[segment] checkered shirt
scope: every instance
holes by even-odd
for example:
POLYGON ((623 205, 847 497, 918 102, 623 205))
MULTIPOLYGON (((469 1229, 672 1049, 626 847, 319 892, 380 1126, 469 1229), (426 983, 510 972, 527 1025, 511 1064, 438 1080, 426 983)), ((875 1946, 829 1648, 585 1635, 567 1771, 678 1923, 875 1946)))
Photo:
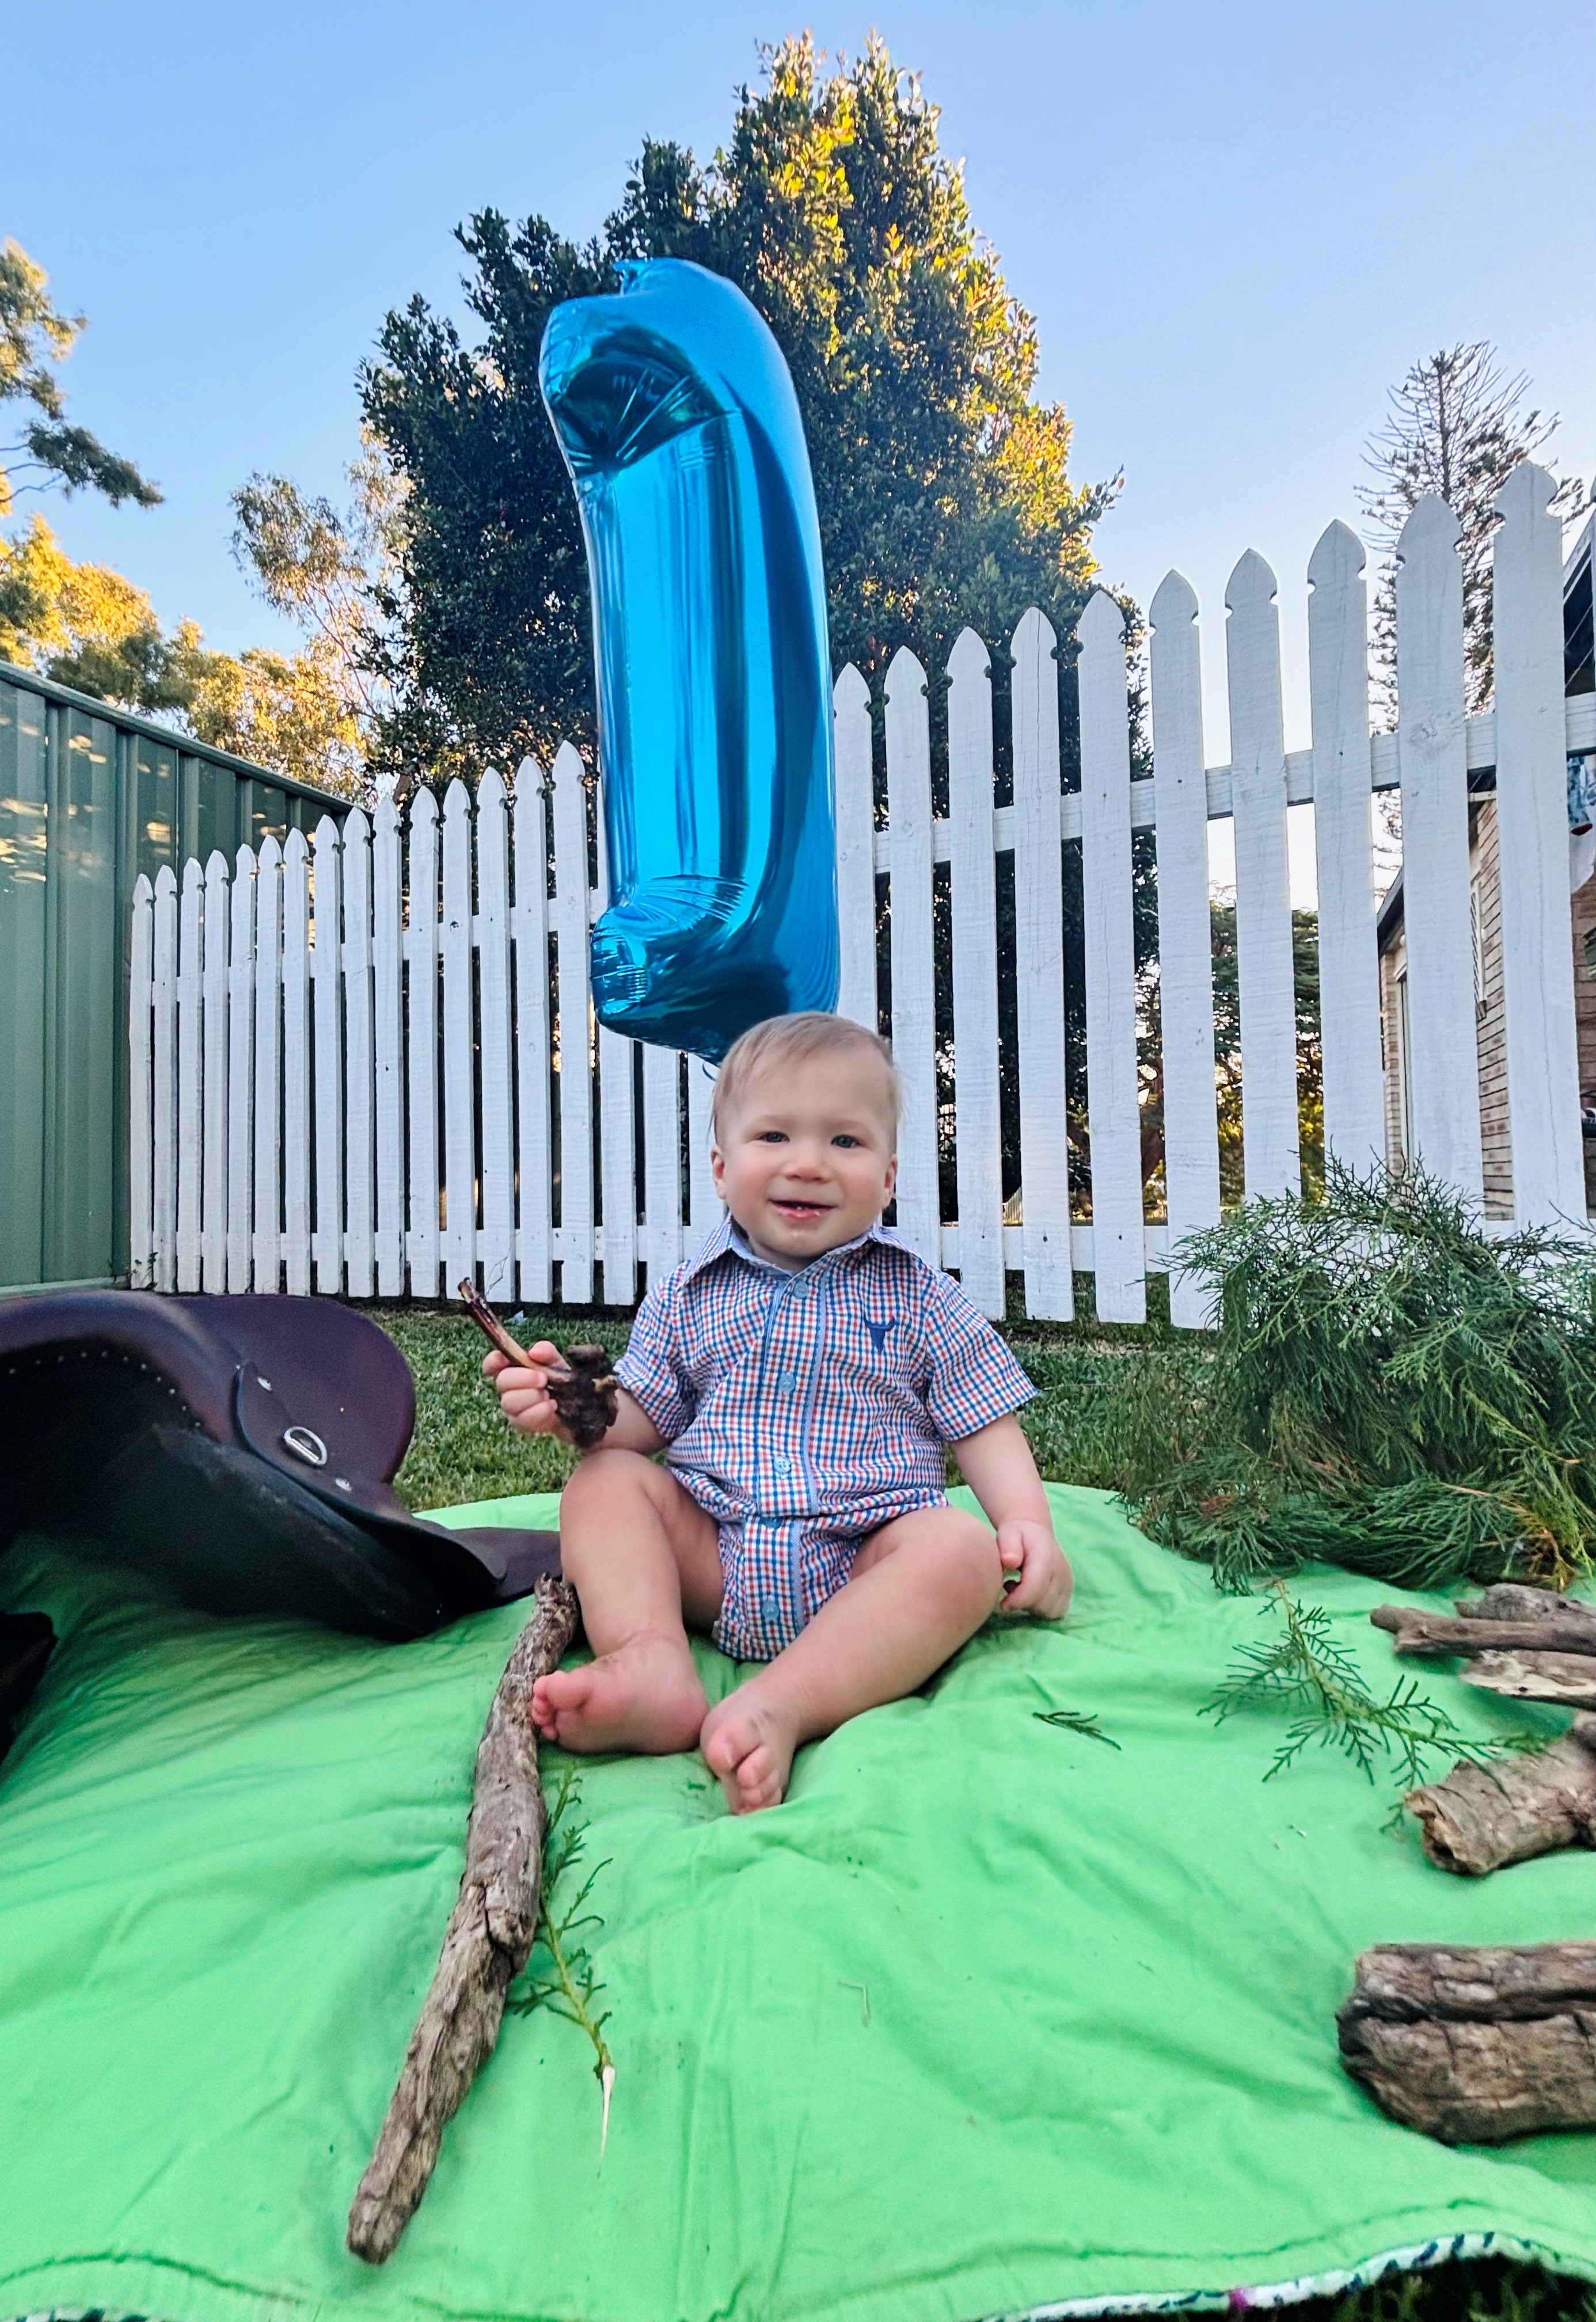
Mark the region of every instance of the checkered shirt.
POLYGON ((944 1447, 1018 1409, 1035 1392, 1023 1369, 961 1287, 880 1226, 789 1273, 752 1255, 728 1218, 695 1257, 646 1294, 616 1375, 668 1444, 670 1471, 718 1525, 724 1592, 715 1641, 739 1659, 768 1659, 783 1649, 848 1577, 861 1540, 894 1517, 945 1502, 944 1447))

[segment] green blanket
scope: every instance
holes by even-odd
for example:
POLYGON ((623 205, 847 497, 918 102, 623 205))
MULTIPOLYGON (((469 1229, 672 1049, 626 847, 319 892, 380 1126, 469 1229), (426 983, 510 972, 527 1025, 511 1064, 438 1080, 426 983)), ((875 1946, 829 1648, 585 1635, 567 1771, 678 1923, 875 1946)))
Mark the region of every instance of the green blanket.
MULTIPOLYGON (((345 2316, 378 2322, 958 2322, 1087 2304, 1203 2303, 1258 2286, 1334 2282, 1382 2260, 1496 2246, 1596 2278, 1596 2138, 1451 2152, 1387 2123, 1338 2068, 1333 2017, 1359 1949, 1381 1941, 1518 1942, 1583 1934, 1592 1927, 1591 1858, 1569 1853, 1469 1883, 1432 1869, 1353 1768, 1320 1752, 1263 1787, 1280 1723, 1249 1714, 1216 1729, 1196 1714, 1259 1612, 1135 1532, 1104 1495, 1053 1493, 1080 1585, 1069 1626, 984 1632, 926 1695, 870 1714, 803 1754, 780 1811, 733 1820, 697 1758, 592 1762, 582 1775, 601 1925, 591 1935, 618 2073, 606 2153, 591 2052, 579 2030, 546 2010, 507 2018, 498 2049, 451 2129, 433 2184, 391 2263, 369 2272, 343 2249, 345 2213, 382 2115, 460 1876, 474 1743, 523 1608, 497 1611, 410 1647, 380 1647, 290 1627, 207 1623, 23 1542, 0 1563, 0 1604, 50 1610, 64 1639, 0 1782, 0 2316, 92 2308, 187 2322, 345 2316), (1036 1721, 1053 1705, 1095 1714, 1117 1748, 1036 1721)), ((1344 1575, 1312 1572, 1300 1593, 1330 1607, 1375 1682, 1390 1682, 1391 1647, 1362 1617, 1378 1592, 1344 1575)), ((1443 1668, 1422 1679, 1474 1732, 1495 1714, 1443 1668)), ((550 1521, 549 1502, 473 1509, 470 1520, 550 1521)), ((713 1693, 737 1673, 705 1649, 713 1693)))

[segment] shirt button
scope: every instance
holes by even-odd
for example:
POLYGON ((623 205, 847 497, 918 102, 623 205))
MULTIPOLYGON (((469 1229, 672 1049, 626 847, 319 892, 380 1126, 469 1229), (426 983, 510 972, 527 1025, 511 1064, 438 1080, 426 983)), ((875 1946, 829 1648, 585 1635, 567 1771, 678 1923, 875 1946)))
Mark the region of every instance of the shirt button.
POLYGON ((773 1594, 767 1594, 761 1599, 761 1611, 767 1619, 775 1620, 780 1617, 781 1611, 780 1599, 773 1594))
POLYGON ((796 1385, 796 1374, 789 1370, 784 1370, 779 1374, 778 1385, 780 1391, 789 1393, 793 1391, 796 1385))
POLYGON ((790 1458, 784 1455, 777 1455, 773 1459, 772 1465, 776 1472, 785 1475, 790 1472, 791 1463, 790 1458))

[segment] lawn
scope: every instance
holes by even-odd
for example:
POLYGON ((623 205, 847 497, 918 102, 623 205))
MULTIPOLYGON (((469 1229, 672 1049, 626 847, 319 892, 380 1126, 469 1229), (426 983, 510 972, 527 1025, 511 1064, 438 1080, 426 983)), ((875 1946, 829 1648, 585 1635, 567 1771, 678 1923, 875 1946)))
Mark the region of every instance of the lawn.
MULTIPOLYGON (((369 1310, 405 1353, 416 1379, 417 1412, 415 1439, 396 1485, 407 1505, 420 1509, 561 1487, 574 1463, 574 1454, 555 1440, 519 1438, 505 1426, 479 1367, 486 1343, 460 1312, 400 1307, 369 1310)), ((1118 1488, 1126 1431, 1139 1406, 1176 1400, 1182 1379, 1207 1358, 1201 1343, 1154 1325, 1147 1332, 1110 1331, 1090 1323, 1065 1326, 1017 1322, 1004 1333, 1040 1392, 1021 1416, 1044 1476, 1050 1481, 1118 1488)), ((524 1344, 547 1336, 556 1343, 598 1341, 618 1355, 626 1342, 631 1319, 621 1310, 594 1312, 531 1311, 512 1322, 524 1344)))

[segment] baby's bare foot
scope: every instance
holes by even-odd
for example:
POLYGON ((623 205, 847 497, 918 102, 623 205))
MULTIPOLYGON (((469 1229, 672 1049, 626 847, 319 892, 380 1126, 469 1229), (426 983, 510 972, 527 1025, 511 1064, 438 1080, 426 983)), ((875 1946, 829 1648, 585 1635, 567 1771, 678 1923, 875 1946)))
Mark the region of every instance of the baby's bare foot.
POLYGON ((623 1751, 665 1754, 692 1748, 705 1715, 706 1699, 686 1639, 644 1630, 586 1666, 553 1673, 535 1682, 532 1707, 533 1721, 542 1737, 578 1754, 623 1751))
POLYGON ((779 1805, 783 1799, 798 1737, 798 1721, 763 1679, 755 1678, 716 1705, 704 1721, 699 1742, 706 1762, 720 1780, 731 1811, 739 1815, 779 1805))

